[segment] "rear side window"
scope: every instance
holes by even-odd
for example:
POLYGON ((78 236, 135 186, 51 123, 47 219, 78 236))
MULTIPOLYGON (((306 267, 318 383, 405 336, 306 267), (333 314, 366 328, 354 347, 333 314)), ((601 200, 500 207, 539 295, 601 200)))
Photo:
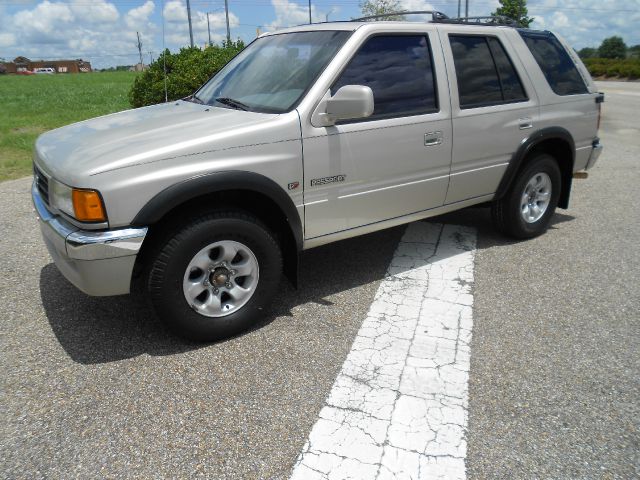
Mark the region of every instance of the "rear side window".
POLYGON ((527 100, 522 84, 506 52, 498 39, 493 37, 479 36, 449 35, 453 55, 458 87, 460 107, 464 109, 505 103, 509 103, 527 100))
POLYGON ((520 101, 528 99, 526 95, 519 77, 504 48, 498 39, 494 37, 488 37, 488 42, 499 74, 504 100, 509 101, 520 101))
POLYGON ((520 34, 529 48, 550 86, 557 95, 568 95, 589 93, 584 81, 570 56, 554 35, 547 32, 533 32, 520 30, 520 34))
POLYGON ((430 47, 427 36, 421 35, 375 36, 368 40, 354 56, 331 89, 333 95, 343 85, 365 85, 372 89, 374 97, 374 113, 366 120, 415 115, 436 112, 438 108, 434 74, 430 47))

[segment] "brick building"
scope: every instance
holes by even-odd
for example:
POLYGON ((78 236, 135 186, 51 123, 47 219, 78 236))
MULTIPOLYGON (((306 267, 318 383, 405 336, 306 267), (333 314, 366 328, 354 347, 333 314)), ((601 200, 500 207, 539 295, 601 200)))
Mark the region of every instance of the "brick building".
POLYGON ((92 71, 90 62, 81 59, 71 60, 43 60, 33 61, 25 57, 20 56, 15 58, 13 62, 2 63, 6 69, 6 73, 15 73, 27 70, 32 71, 37 68, 52 68, 58 73, 87 73, 92 71))

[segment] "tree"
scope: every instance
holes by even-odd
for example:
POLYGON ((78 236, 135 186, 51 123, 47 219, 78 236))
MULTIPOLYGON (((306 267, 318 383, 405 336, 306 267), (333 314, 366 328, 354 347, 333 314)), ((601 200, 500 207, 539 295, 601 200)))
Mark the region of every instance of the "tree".
POLYGON ((244 48, 244 43, 239 40, 235 42, 224 41, 221 46, 215 45, 207 47, 203 50, 196 47, 189 47, 183 48, 177 53, 172 54, 168 49, 161 53, 157 59, 149 65, 148 69, 136 76, 134 83, 129 93, 129 100, 132 107, 137 107, 165 102, 165 68, 166 70, 166 81, 167 97, 170 101, 182 98, 193 93, 244 48))
POLYGON ((639 45, 635 45, 630 47, 627 49, 627 53, 628 57, 633 58, 640 58, 640 43, 639 45))
POLYGON ((586 47, 578 51, 579 56, 583 59, 588 58, 592 58, 597 57, 598 53, 598 51, 596 48, 586 47))
MULTIPOLYGON (((398 12, 403 10, 399 0, 364 0, 359 5, 363 16, 383 15, 390 13, 398 12)), ((399 15, 393 15, 379 20, 403 20, 405 16, 399 15)))
POLYGON ((614 36, 604 39, 598 50, 598 55, 603 58, 624 59, 626 56, 627 47, 622 38, 618 36, 614 36))
POLYGON ((490 15, 495 16, 501 16, 506 17, 514 21, 519 25, 523 27, 528 27, 533 20, 533 18, 528 17, 528 10, 526 6, 526 0, 500 0, 501 6, 496 9, 497 10, 490 15))

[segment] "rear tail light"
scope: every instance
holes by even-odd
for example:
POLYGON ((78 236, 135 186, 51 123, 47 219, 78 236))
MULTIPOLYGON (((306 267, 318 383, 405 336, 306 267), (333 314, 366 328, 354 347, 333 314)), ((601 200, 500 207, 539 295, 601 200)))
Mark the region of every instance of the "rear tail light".
POLYGON ((595 99, 596 102, 598 106, 598 112, 597 129, 599 130, 601 122, 602 112, 602 104, 604 101, 604 93, 598 93, 598 94, 595 99))

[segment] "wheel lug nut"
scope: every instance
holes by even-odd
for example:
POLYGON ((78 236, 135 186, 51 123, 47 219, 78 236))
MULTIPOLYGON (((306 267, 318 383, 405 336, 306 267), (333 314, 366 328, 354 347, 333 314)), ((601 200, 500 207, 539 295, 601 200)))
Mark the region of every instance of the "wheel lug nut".
POLYGON ((232 286, 231 282, 228 282, 224 285, 228 288, 231 288, 232 286))

